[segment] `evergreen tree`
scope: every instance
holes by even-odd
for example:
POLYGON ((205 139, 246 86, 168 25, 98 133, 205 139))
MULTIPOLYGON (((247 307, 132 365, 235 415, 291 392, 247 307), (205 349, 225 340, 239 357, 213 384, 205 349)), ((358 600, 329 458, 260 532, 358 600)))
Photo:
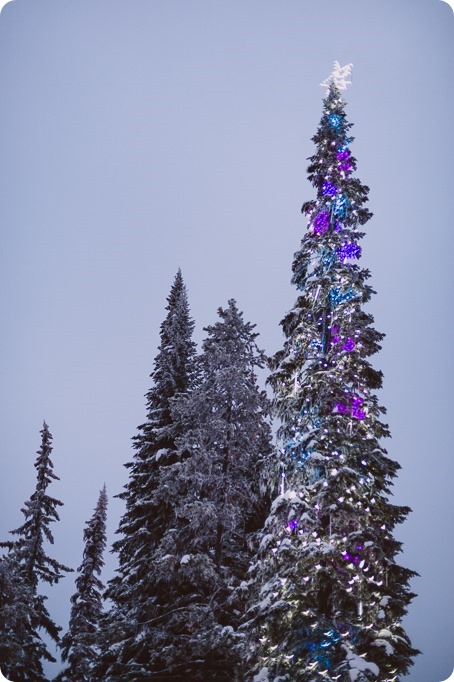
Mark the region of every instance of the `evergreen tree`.
POLYGON ((92 517, 87 523, 84 532, 85 545, 82 564, 78 569, 79 574, 76 580, 77 591, 71 598, 72 605, 69 624, 69 629, 62 639, 61 644, 63 661, 68 661, 68 666, 54 679, 59 682, 91 682, 91 670, 97 657, 96 640, 102 608, 102 594, 104 586, 99 577, 104 564, 103 555, 106 544, 107 493, 105 485, 100 492, 98 501, 92 517))
POLYGON ((10 676, 18 682, 25 680, 44 680, 41 661, 43 658, 54 663, 56 659, 49 653, 39 634, 39 630, 44 630, 54 641, 58 641, 61 628, 54 623, 49 614, 45 602, 47 597, 37 592, 40 580, 54 586, 70 569, 46 554, 45 542, 53 544, 54 540, 50 524, 59 520, 57 508, 64 503, 47 495, 47 489, 52 480, 59 480, 53 471, 53 464, 51 460, 52 446, 52 436, 45 421, 41 433, 42 439, 35 465, 37 472, 37 482, 35 490, 22 510, 26 521, 17 529, 10 532, 16 536, 15 540, 3 542, 0 546, 9 550, 8 554, 1 559, 3 592, 2 614, 3 628, 7 634, 3 642, 4 652, 8 647, 16 652, 12 659, 3 661, 1 667, 6 677, 10 676), (22 652, 15 645, 23 640, 22 652))
POLYGON ((19 682, 30 680, 45 682, 45 678, 43 673, 42 660, 53 660, 38 632, 38 618, 35 612, 35 594, 31 586, 24 581, 17 560, 12 556, 5 556, 0 559, 0 668, 3 674, 9 679, 13 679, 19 682))
POLYGON ((313 140, 317 148, 308 168, 309 179, 318 192, 315 200, 306 202, 301 210, 309 217, 308 228, 293 262, 293 282, 299 291, 297 302, 281 323, 286 338, 283 349, 273 359, 270 381, 281 426, 278 434, 282 445, 282 483, 261 538, 261 550, 254 567, 259 593, 255 592, 247 621, 257 680, 283 680, 307 682, 324 679, 348 682, 370 680, 392 682, 406 673, 416 652, 401 624, 412 596, 407 582, 415 573, 395 563, 402 544, 393 537, 393 528, 404 520, 410 508, 390 504, 389 497, 399 464, 389 458, 381 440, 389 435, 388 426, 380 420, 386 409, 380 406, 375 392, 382 386, 382 373, 372 367, 367 358, 377 352, 384 335, 373 329, 373 317, 363 309, 373 292, 367 281, 370 275, 355 262, 361 256, 361 228, 372 216, 365 206, 369 189, 353 176, 357 164, 350 150, 350 131, 341 94, 349 68, 337 66, 328 84, 321 122, 313 140))
POLYGON ((126 509, 117 532, 122 537, 113 544, 113 551, 118 553, 119 565, 117 576, 109 582, 107 593, 114 606, 103 619, 100 661, 94 674, 111 679, 131 679, 121 676, 123 671, 136 670, 137 658, 135 638, 139 627, 138 605, 152 598, 150 591, 150 562, 156 547, 167 529, 172 526, 174 517, 172 502, 161 483, 163 473, 177 461, 175 441, 179 433, 171 412, 173 398, 190 391, 197 378, 196 346, 192 339, 194 324, 190 316, 187 294, 181 271, 177 271, 167 302, 167 314, 160 330, 160 344, 151 376, 152 386, 146 395, 147 419, 140 427, 132 442, 136 451, 133 460, 125 465, 129 470, 129 480, 119 497, 125 501, 126 509))
POLYGON ((255 369, 263 366, 264 355, 257 347, 254 326, 245 322, 232 299, 226 309, 218 309, 220 321, 206 329, 208 335, 203 344, 200 385, 188 396, 175 402, 173 413, 182 433, 177 442, 180 459, 168 470, 163 485, 175 508, 174 524, 163 537, 153 556, 150 571, 154 584, 153 597, 144 608, 141 647, 149 662, 142 679, 190 680, 241 680, 244 635, 238 633, 239 614, 243 606, 242 590, 251 557, 252 533, 263 524, 266 502, 266 468, 271 449, 271 431, 267 417, 270 408, 265 393, 258 388, 255 369))

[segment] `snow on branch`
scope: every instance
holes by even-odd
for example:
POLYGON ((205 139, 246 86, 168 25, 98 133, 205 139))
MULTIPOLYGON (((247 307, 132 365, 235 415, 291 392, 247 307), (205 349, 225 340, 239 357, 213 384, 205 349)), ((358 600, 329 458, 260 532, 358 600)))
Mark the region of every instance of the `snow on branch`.
POLYGON ((350 79, 353 64, 351 63, 341 67, 338 61, 335 61, 333 70, 330 76, 326 79, 319 85, 328 89, 332 81, 339 90, 345 90, 352 81, 350 79))

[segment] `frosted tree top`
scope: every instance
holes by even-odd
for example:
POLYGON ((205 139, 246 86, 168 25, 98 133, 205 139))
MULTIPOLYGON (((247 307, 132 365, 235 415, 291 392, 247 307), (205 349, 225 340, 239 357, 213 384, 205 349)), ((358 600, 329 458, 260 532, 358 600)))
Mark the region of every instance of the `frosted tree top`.
POLYGON ((333 70, 329 77, 327 78, 320 84, 323 87, 328 88, 332 82, 339 90, 346 90, 347 86, 352 82, 350 79, 353 64, 351 63, 341 67, 338 61, 335 60, 333 70))

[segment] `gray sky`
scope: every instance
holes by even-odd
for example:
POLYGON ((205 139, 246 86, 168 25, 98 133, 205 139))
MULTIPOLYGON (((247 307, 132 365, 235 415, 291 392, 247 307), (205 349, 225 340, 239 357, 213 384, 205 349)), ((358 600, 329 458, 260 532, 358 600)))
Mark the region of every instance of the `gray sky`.
MULTIPOLYGON (((374 364, 385 372, 382 396, 393 436, 387 450, 403 467, 395 487, 395 502, 412 506, 413 513, 397 533, 405 545, 401 563, 421 573, 406 626, 414 645, 424 651, 408 679, 414 682, 442 682, 454 669, 453 639, 452 444, 452 239, 454 14, 441 0, 120 0, 13 0, 0 14, 0 169, 1 281, 0 428, 2 443, 0 538, 21 522, 20 508, 35 486, 34 459, 44 418, 54 436, 54 469, 61 479, 48 492, 65 502, 55 534, 54 558, 75 567, 81 562, 83 529, 105 481, 109 492, 109 543, 122 513, 122 502, 113 499, 127 480, 123 464, 132 457, 130 441, 145 414, 144 403, 166 299, 177 268, 181 266, 200 343, 204 326, 215 321, 217 308, 235 297, 247 320, 257 323, 262 347, 271 355, 283 344, 279 321, 297 297, 290 283, 292 257, 307 226, 299 207, 315 193, 306 178, 306 165, 322 109, 323 90, 318 84, 330 74, 334 60, 354 64, 353 83, 346 92, 348 118, 354 123, 352 151, 358 160, 358 177, 371 188, 370 207, 375 217, 368 223, 361 264, 372 269, 371 283, 378 293, 370 306, 378 329, 388 334, 374 364)), ((48 608, 66 629, 74 577, 67 577, 51 594, 48 608)), ((106 579, 112 575, 115 560, 107 555, 106 579)))

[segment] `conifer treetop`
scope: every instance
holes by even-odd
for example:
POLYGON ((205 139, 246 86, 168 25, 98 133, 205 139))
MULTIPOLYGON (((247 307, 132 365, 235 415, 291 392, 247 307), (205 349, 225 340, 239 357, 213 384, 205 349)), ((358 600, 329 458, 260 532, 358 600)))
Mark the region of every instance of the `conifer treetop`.
POLYGON ((0 632, 0 659, 4 664, 3 669, 9 679, 45 681, 41 660, 56 662, 39 633, 43 629, 50 638, 57 642, 61 628, 54 623, 49 614, 45 602, 47 597, 38 592, 39 582, 43 581, 52 585, 58 583, 65 573, 72 570, 48 555, 46 544, 54 541, 49 523, 60 520, 57 510, 63 503, 47 494, 48 485, 59 478, 54 474, 51 457, 52 447, 52 436, 45 421, 41 433, 41 444, 35 464, 37 479, 35 490, 22 509, 25 519, 22 525, 11 533, 16 536, 14 540, 0 543, 0 547, 8 548, 8 554, 0 559, 0 609, 2 613, 0 632))
POLYGON ((58 476, 53 472, 53 463, 51 459, 52 448, 52 435, 46 422, 44 420, 41 435, 41 446, 37 452, 37 457, 34 465, 37 471, 37 480, 35 490, 29 499, 21 510, 25 517, 25 523, 10 533, 17 536, 17 540, 1 544, 14 552, 28 581, 36 586, 39 580, 52 584, 58 583, 63 576, 63 572, 72 572, 72 569, 58 562, 46 554, 44 547, 45 539, 52 545, 55 541, 49 524, 60 520, 57 508, 64 505, 61 501, 47 494, 48 487, 53 480, 59 480, 58 476))
POLYGON ((106 520, 108 500, 105 483, 99 494, 99 498, 91 519, 87 522, 83 533, 85 544, 82 562, 78 569, 79 574, 76 580, 77 591, 71 598, 72 605, 68 632, 64 636, 61 643, 62 659, 68 661, 68 665, 56 679, 56 682, 89 682, 92 678, 91 668, 97 657, 96 637, 102 612, 102 594, 104 590, 104 586, 99 577, 104 563, 103 554, 106 543, 106 520))
MULTIPOLYGON (((126 659, 136 650, 135 638, 140 608, 154 600, 153 568, 151 560, 168 529, 175 527, 175 502, 163 485, 163 480, 170 476, 179 458, 175 448, 181 427, 172 417, 172 404, 179 396, 188 394, 192 391, 197 375, 196 345, 192 340, 194 323, 190 315, 187 293, 180 268, 178 270, 167 298, 166 315, 160 327, 160 343, 151 374, 152 384, 146 395, 146 419, 138 428, 138 433, 133 437, 134 457, 124 465, 129 471, 129 480, 118 497, 126 502, 126 509, 117 531, 119 538, 113 545, 113 552, 118 553, 118 574, 109 582, 106 595, 114 604, 103 620, 102 630, 103 648, 99 658, 99 674, 103 680, 112 661, 110 648, 115 641, 116 652, 125 652, 124 666, 129 666, 126 659)), ((134 667, 134 680, 140 679, 134 667)))

